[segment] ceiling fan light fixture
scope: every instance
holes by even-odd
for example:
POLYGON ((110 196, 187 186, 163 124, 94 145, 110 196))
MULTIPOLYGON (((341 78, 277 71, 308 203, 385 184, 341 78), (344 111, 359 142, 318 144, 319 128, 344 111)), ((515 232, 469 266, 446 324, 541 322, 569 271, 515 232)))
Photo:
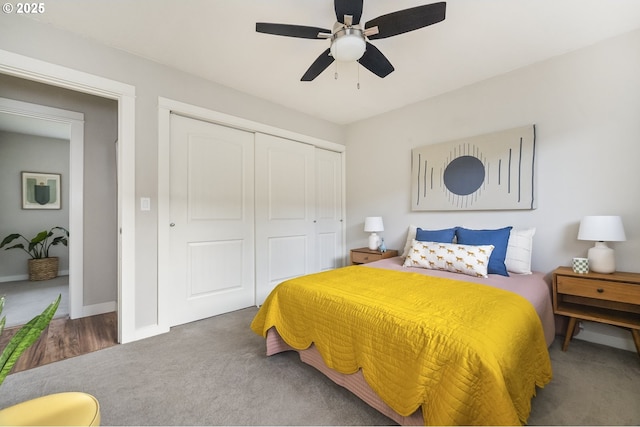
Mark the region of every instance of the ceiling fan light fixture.
POLYGON ((339 61, 350 62, 358 60, 364 55, 366 48, 366 42, 362 30, 354 28, 344 28, 333 35, 330 51, 332 56, 339 61))

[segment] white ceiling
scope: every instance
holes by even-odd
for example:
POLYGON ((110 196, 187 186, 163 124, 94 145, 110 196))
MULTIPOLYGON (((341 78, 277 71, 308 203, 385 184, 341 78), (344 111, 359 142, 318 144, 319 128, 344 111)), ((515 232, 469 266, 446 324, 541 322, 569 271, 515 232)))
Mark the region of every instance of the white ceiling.
MULTIPOLYGON (((394 65, 395 71, 382 80, 354 63, 334 63, 312 82, 301 82, 300 78, 319 54, 329 46, 329 41, 292 38, 255 33, 255 22, 270 22, 331 28, 336 20, 332 0, 59 0, 44 3, 47 11, 32 18, 256 96, 338 124, 346 124, 382 113, 559 55, 635 29, 640 28, 640 0, 448 0, 446 21, 416 31, 372 42, 394 65), (333 78, 338 64, 339 79, 333 78)), ((362 22, 366 22, 380 15, 436 1, 414 0, 365 0, 362 22)))

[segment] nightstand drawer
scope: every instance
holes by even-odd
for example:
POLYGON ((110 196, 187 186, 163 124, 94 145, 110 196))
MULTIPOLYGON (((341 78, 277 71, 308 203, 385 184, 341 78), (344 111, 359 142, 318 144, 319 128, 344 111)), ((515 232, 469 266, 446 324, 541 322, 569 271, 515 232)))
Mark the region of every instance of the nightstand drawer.
POLYGON ((355 251, 351 253, 351 259, 352 263, 357 264, 362 264, 371 262, 376 261, 382 259, 382 256, 379 254, 370 253, 356 252, 355 251))
POLYGON ((562 294, 572 295, 596 299, 620 302, 632 304, 640 304, 640 285, 625 283, 606 282, 604 281, 573 277, 557 276, 557 293, 562 294))
POLYGON ((371 250, 367 248, 359 248, 351 250, 351 264, 355 265, 364 264, 397 256, 398 254, 397 250, 392 250, 390 249, 385 252, 381 252, 376 250, 371 250))

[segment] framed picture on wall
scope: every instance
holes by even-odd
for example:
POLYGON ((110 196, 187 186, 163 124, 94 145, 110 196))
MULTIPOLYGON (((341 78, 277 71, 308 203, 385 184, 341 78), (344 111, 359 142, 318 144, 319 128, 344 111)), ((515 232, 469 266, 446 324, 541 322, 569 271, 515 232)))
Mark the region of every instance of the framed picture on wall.
POLYGON ((22 209, 61 209, 61 175, 53 173, 22 172, 22 209))

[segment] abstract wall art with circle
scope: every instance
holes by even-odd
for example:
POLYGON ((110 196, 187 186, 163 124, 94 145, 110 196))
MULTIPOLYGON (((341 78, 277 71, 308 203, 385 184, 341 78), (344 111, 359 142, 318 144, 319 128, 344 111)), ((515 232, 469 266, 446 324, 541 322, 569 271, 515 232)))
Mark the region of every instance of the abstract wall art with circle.
POLYGON ((536 209, 535 188, 535 124, 499 132, 416 148, 412 150, 412 211, 473 210, 507 210, 536 209))

